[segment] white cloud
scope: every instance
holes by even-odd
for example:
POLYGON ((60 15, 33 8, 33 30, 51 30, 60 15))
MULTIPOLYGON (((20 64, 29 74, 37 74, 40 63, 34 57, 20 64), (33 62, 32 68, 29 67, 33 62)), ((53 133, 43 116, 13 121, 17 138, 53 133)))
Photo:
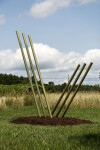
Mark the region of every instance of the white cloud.
POLYGON ((68 7, 72 5, 72 3, 78 2, 77 3, 82 5, 85 4, 97 1, 98 0, 46 0, 42 1, 43 2, 33 4, 33 5, 30 10, 29 13, 30 16, 37 18, 44 18, 54 13, 60 9, 68 7))
MULTIPOLYGON (((38 44, 35 43, 34 46, 36 54, 39 64, 42 74, 44 74, 44 78, 45 77, 49 75, 50 78, 51 76, 50 74, 54 71, 57 77, 66 77, 64 72, 67 72, 66 75, 70 74, 71 75, 78 63, 82 65, 83 65, 84 62, 88 64, 87 65, 91 62, 93 62, 93 65, 91 71, 89 72, 89 76, 92 77, 97 77, 98 79, 98 75, 100 71, 100 49, 92 49, 83 54, 75 52, 64 53, 54 48, 49 47, 51 46, 45 45, 40 43, 38 44), (60 76, 59 75, 60 73, 60 76)), ((9 49, 7 50, 1 50, 0 53, 0 67, 1 73, 11 73, 15 74, 20 75, 20 73, 24 73, 22 74, 25 75, 25 69, 21 54, 20 49, 18 49, 15 51, 9 49)), ((26 52, 24 48, 25 53, 26 55, 26 52)), ((29 50, 31 50, 30 48, 29 46, 29 50)), ((32 57, 32 54, 31 55, 32 57)))
POLYGON ((92 2, 96 2, 98 0, 78 0, 80 4, 87 4, 92 2))
POLYGON ((34 17, 40 18, 44 18, 54 13, 58 10, 64 7, 68 7, 70 4, 72 0, 46 0, 44 1, 43 1, 39 3, 34 4, 30 10, 29 14, 34 17))
POLYGON ((0 15, 0 25, 6 24, 5 23, 6 21, 4 15, 0 15))

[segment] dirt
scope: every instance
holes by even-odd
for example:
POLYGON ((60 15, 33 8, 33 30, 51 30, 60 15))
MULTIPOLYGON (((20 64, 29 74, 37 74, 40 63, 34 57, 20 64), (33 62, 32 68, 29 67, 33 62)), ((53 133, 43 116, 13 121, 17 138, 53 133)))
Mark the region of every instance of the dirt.
POLYGON ((30 116, 28 117, 22 117, 11 121, 11 123, 18 124, 25 124, 38 125, 42 125, 47 126, 48 125, 52 126, 63 125, 61 126, 72 125, 70 126, 74 125, 87 124, 92 124, 94 123, 88 120, 83 120, 75 118, 71 118, 65 117, 67 118, 62 118, 52 117, 54 118, 46 117, 40 117, 34 116, 30 116))

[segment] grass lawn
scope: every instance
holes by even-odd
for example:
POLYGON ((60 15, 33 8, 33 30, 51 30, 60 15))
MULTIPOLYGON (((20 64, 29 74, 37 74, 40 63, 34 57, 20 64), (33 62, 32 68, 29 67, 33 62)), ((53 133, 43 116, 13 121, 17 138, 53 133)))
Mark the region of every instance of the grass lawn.
POLYGON ((73 117, 81 119, 91 120, 92 121, 96 123, 91 125, 86 125, 66 126, 42 126, 22 125, 18 125, 12 124, 9 122, 13 119, 24 116, 34 116, 38 113, 36 113, 36 109, 32 106, 25 106, 15 110, 10 108, 6 110, 1 110, 0 113, 0 150, 99 150, 100 146, 100 109, 98 108, 93 108, 79 109, 81 108, 75 109, 69 109, 67 115, 69 117, 73 117))

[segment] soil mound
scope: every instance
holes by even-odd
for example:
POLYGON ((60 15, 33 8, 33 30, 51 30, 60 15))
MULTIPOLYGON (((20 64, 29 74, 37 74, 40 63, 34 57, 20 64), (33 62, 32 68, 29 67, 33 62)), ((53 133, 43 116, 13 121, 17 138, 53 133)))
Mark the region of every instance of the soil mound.
POLYGON ((18 124, 25 124, 38 125, 42 125, 47 126, 48 125, 52 126, 63 125, 61 126, 69 125, 73 125, 88 124, 92 124, 94 123, 88 120, 83 120, 75 118, 71 118, 65 117, 67 118, 62 118, 52 117, 54 118, 46 117, 42 117, 34 116, 30 116, 28 117, 22 117, 15 120, 12 120, 11 123, 18 124))

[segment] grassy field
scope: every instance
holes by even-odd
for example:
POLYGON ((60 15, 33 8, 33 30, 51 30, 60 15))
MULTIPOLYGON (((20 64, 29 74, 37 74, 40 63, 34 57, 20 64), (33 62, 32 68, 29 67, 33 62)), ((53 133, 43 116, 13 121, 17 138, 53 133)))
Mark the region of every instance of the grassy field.
MULTIPOLYGON (((95 123, 91 125, 87 125, 65 126, 35 126, 29 125, 23 124, 25 125, 18 125, 12 124, 9 122, 13 119, 18 118, 24 116, 36 116, 37 114, 34 104, 31 97, 24 96, 20 97, 1 97, 0 100, 0 150, 53 150, 99 150, 100 146, 100 93, 96 93, 92 92, 93 93, 78 93, 66 115, 68 117, 74 117, 76 118, 89 120, 94 122, 95 123), (24 105, 34 105, 32 106, 22 106, 24 105), (25 104, 26 100, 27 101, 29 102, 25 104)), ((47 97, 50 104, 51 108, 53 108, 56 102, 60 95, 60 94, 55 93, 57 94, 48 94, 47 97)))
POLYGON ((66 115, 69 117, 73 117, 77 118, 90 120, 94 122, 95 122, 95 124, 89 125, 66 126, 54 126, 56 127, 50 126, 42 126, 22 125, 18 125, 12 124, 9 122, 13 119, 18 118, 22 116, 35 116, 36 114, 36 109, 32 106, 25 106, 18 109, 7 108, 6 110, 1 110, 0 113, 0 150, 77 150, 98 150, 100 147, 100 110, 97 108, 89 108, 83 109, 85 108, 79 108, 69 109, 68 113, 66 115))

